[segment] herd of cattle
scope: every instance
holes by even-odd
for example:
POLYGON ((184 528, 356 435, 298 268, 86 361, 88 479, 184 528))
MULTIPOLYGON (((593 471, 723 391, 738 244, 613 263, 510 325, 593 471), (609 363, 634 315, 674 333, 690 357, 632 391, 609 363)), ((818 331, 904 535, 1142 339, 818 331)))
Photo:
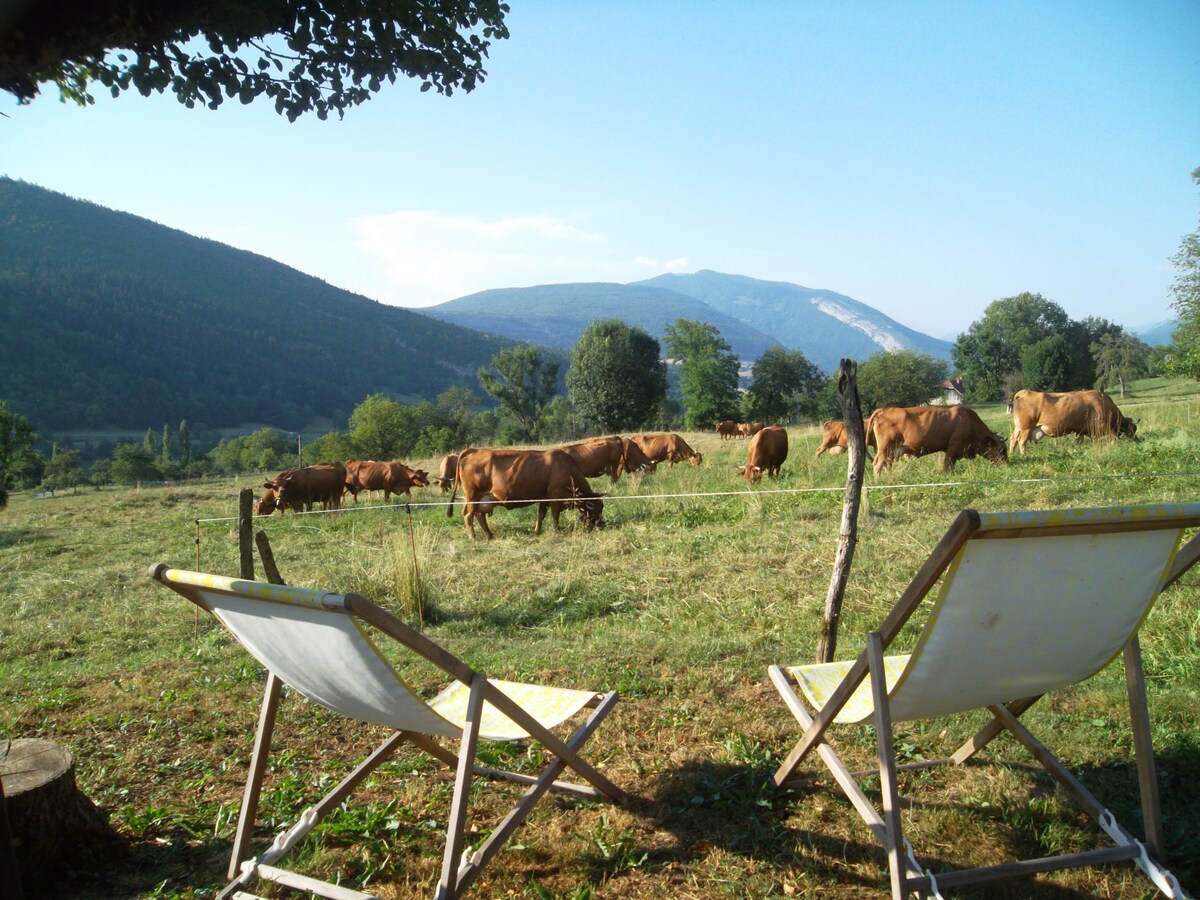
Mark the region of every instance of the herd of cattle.
POLYGON ((512 508, 538 504, 535 532, 540 532, 547 509, 557 527, 562 508, 576 507, 587 524, 601 524, 603 503, 586 479, 606 476, 615 482, 623 472, 654 472, 659 462, 700 464, 703 458, 677 433, 597 437, 551 450, 498 450, 469 448, 443 458, 437 477, 397 461, 384 462, 351 460, 345 464, 322 464, 286 470, 264 485, 265 491, 255 507, 258 515, 269 515, 277 510, 311 511, 318 502, 325 509, 337 509, 347 492, 357 501, 360 491, 383 491, 386 502, 393 494, 410 496, 411 488, 434 484, 451 493, 448 515, 452 515, 456 492, 462 489, 464 523, 473 538, 477 520, 489 540, 493 536, 486 519, 497 506, 512 508))
MULTIPOLYGON (((1070 435, 1101 437, 1136 436, 1136 423, 1123 415, 1109 396, 1099 389, 1056 393, 1022 390, 1015 394, 1012 402, 1013 432, 1007 444, 1002 436, 990 430, 973 410, 962 406, 885 407, 875 410, 864 423, 866 445, 875 449, 874 472, 878 475, 899 457, 944 452, 943 469, 950 472, 958 459, 982 456, 997 464, 1007 464, 1009 452, 1017 450, 1024 454, 1029 440, 1070 435)), ((816 452, 817 458, 826 451, 837 453, 848 445, 844 422, 831 420, 823 423, 822 440, 816 452)))
MULTIPOLYGON (((536 533, 540 533, 547 510, 557 528, 563 508, 575 508, 587 526, 602 525, 603 501, 587 480, 607 476, 614 482, 624 473, 653 473, 660 462, 701 464, 702 458, 678 433, 599 437, 549 450, 466 449, 444 457, 437 476, 396 461, 353 461, 288 469, 267 483, 255 510, 262 516, 278 510, 310 511, 316 503, 336 510, 347 492, 357 501, 360 491, 382 491, 385 499, 434 484, 451 493, 447 514, 452 517, 457 491, 462 490, 464 525, 473 539, 477 521, 489 541, 493 536, 487 520, 496 507, 511 509, 537 504, 536 533)), ((1070 434, 1135 436, 1136 427, 1102 391, 1079 391, 1057 394, 1019 390, 1013 401, 1014 430, 1008 446, 1000 435, 990 430, 973 410, 962 406, 883 407, 874 411, 864 423, 866 445, 875 449, 874 470, 877 476, 899 457, 944 452, 943 469, 951 471, 958 459, 982 456, 998 464, 1007 463, 1009 450, 1025 451, 1027 441, 1070 434)), ((758 481, 764 473, 777 478, 788 453, 788 434, 782 426, 724 421, 715 424, 719 438, 749 437, 747 463, 737 469, 748 481, 758 481)), ((816 455, 839 452, 848 444, 843 421, 826 421, 816 455)))

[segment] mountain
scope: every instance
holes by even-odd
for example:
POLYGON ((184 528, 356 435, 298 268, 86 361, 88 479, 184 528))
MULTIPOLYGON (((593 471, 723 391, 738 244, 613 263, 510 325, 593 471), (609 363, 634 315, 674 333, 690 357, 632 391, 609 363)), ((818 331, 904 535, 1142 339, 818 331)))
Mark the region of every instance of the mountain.
POLYGON ((0 398, 29 419, 35 429, 143 428, 186 420, 212 427, 264 422, 294 431, 318 416, 342 422, 367 395, 380 391, 405 402, 430 399, 455 384, 478 388, 476 371, 510 343, 339 289, 266 258, 18 181, 0 177, 0 398))
POLYGON ((860 361, 882 350, 909 349, 949 361, 952 344, 905 327, 869 306, 832 291, 812 289, 785 282, 773 282, 703 270, 693 274, 666 274, 633 284, 669 289, 698 299, 717 311, 767 333, 790 349, 798 349, 823 370, 830 371, 837 367, 840 358, 845 357, 860 361))
POLYGON ((1151 346, 1168 346, 1171 342, 1173 333, 1179 324, 1178 319, 1171 319, 1151 324, 1131 327, 1129 330, 1140 339, 1151 346))
POLYGON ((567 350, 572 348, 589 323, 597 319, 615 318, 642 328, 661 341, 667 325, 681 318, 706 321, 713 325, 742 359, 753 360, 779 341, 736 318, 717 311, 709 305, 683 293, 643 284, 626 285, 611 283, 573 283, 489 290, 459 298, 421 310, 426 314, 442 320, 516 340, 567 350))

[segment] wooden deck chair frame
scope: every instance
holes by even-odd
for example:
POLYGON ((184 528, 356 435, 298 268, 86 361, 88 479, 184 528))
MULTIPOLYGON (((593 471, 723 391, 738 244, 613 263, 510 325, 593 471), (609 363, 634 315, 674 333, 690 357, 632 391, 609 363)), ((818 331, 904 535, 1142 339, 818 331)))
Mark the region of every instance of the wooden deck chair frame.
MULTIPOLYGON (((792 667, 770 666, 769 676, 804 732, 773 777, 777 788, 792 782, 800 762, 815 750, 887 854, 892 897, 941 896, 940 891, 970 884, 1131 859, 1166 896, 1186 896, 1175 877, 1163 867, 1164 841, 1138 630, 1159 592, 1175 582, 1200 559, 1200 534, 1182 544, 1183 529, 1200 526, 1200 503, 1139 507, 990 514, 965 509, 955 520, 878 629, 869 634, 864 651, 852 662, 792 667), (1065 686, 1038 687, 1026 696, 999 697, 983 705, 973 704, 959 711, 986 708, 993 718, 949 758, 897 765, 893 746, 892 713, 906 670, 917 657, 885 657, 885 652, 905 624, 940 581, 944 592, 971 542, 1012 538, 1135 534, 1154 530, 1163 531, 1168 548, 1161 561, 1149 560, 1151 590, 1131 630, 1092 673, 1068 683, 1078 683, 1103 668, 1117 655, 1123 655, 1145 833, 1144 843, 1128 832, 1090 791, 1018 720, 1046 691, 1065 686), (1010 732, 1073 799, 1094 819, 1115 845, 1101 849, 935 874, 922 868, 902 831, 897 771, 966 762, 1005 731, 1010 732), (851 773, 830 744, 826 731, 854 700, 869 712, 859 721, 876 729, 882 814, 857 781, 866 773, 851 773), (839 677, 822 704, 804 693, 811 677, 839 677)), ((917 643, 921 643, 941 622, 929 621, 917 643)), ((1016 590, 1028 590, 1032 585, 1018 584, 1016 590)), ((926 718, 908 713, 906 719, 926 718)))
MULTIPOLYGON (((337 900, 363 900, 371 895, 284 870, 276 864, 403 743, 409 742, 456 772, 440 879, 434 897, 449 898, 461 896, 548 790, 624 803, 627 796, 578 752, 618 701, 618 694, 570 691, 491 680, 366 598, 352 593, 343 595, 177 570, 160 563, 150 568, 150 576, 216 616, 268 671, 228 874, 230 881, 218 898, 254 896, 243 892, 261 878, 289 888, 337 900), (389 689, 388 672, 398 688, 434 727, 422 731, 393 725, 393 733, 324 797, 302 813, 295 824, 278 835, 267 852, 248 860, 248 849, 264 780, 282 685, 286 683, 319 704, 356 720, 373 721, 337 708, 328 696, 317 697, 276 672, 281 667, 260 644, 251 646, 230 621, 225 598, 268 619, 298 603, 308 608, 304 615, 329 620, 343 630, 348 618, 376 658, 369 661, 389 689), (475 850, 468 848, 466 833, 468 797, 473 774, 502 778, 528 786, 518 803, 475 850), (506 722, 504 729, 538 741, 553 758, 538 776, 503 771, 476 764, 476 749, 488 723, 506 722), (443 694, 428 703, 411 693, 368 638, 364 623, 408 648, 455 679, 443 694), (524 688, 547 691, 573 708, 563 719, 590 708, 587 719, 565 740, 555 736, 549 725, 504 692, 524 688), (450 722, 429 705, 453 692, 462 724, 450 722), (457 754, 437 741, 435 736, 458 737, 457 754), (567 767, 587 783, 558 780, 567 767)), ((519 739, 513 734, 496 739, 519 739)))

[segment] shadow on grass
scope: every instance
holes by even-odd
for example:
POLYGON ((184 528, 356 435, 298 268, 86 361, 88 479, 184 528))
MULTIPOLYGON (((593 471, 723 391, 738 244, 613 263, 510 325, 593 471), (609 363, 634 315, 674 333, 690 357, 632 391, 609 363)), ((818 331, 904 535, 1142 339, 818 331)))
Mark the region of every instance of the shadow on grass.
POLYGON ((0 549, 25 544, 32 544, 36 542, 45 542, 57 536, 40 530, 26 529, 2 529, 0 533, 0 549))
POLYGON ((120 853, 80 851, 78 859, 67 861, 51 872, 22 873, 22 885, 26 900, 115 900, 119 898, 159 896, 191 896, 194 888, 209 887, 215 890, 224 884, 225 868, 228 862, 229 841, 215 838, 198 841, 181 834, 160 834, 152 839, 133 842, 120 853))
POLYGON ((886 871, 879 880, 863 879, 848 870, 847 866, 881 857, 875 845, 788 827, 790 797, 774 790, 770 780, 775 766, 695 759, 685 762, 681 768, 660 774, 651 784, 648 792, 632 801, 630 810, 651 821, 674 838, 670 847, 640 846, 635 836, 611 838, 584 854, 592 878, 600 881, 636 865, 659 869, 678 869, 682 873, 717 850, 763 863, 780 880, 789 872, 801 867, 807 879, 874 890, 886 887, 886 871))

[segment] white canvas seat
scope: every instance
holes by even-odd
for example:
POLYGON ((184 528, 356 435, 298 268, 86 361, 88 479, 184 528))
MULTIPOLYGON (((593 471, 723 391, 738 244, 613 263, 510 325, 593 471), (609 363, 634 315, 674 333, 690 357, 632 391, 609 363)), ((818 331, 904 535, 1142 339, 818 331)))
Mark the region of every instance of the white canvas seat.
POLYGON ((353 791, 354 787, 407 740, 457 771, 438 897, 459 897, 547 789, 620 801, 625 795, 577 752, 614 705, 618 695, 493 680, 474 670, 383 609, 361 597, 172 569, 161 563, 151 568, 151 576, 217 617, 234 636, 268 671, 267 686, 229 871, 231 881, 220 897, 235 896, 260 878, 334 899, 369 896, 282 870, 274 864, 353 791), (308 699, 348 718, 391 728, 394 733, 363 763, 278 837, 270 849, 254 859, 245 859, 265 771, 281 684, 286 684, 308 699), (496 776, 531 785, 515 809, 477 849, 470 851, 466 844, 466 805, 472 774, 496 776), (387 635, 455 678, 454 682, 427 703, 405 683, 373 642, 377 635, 387 635), (501 771, 474 764, 478 740, 537 740, 555 759, 538 777, 501 771), (592 712, 569 739, 559 739, 551 731, 587 708, 592 712), (560 781, 557 777, 569 766, 587 783, 560 781), (457 755, 433 738, 458 739, 457 755))
POLYGON ((791 780, 800 761, 815 750, 888 853, 892 896, 929 895, 959 885, 1130 858, 1169 896, 1183 896, 1177 880, 1162 866, 1163 840, 1146 699, 1137 633, 1159 593, 1195 563, 1200 553, 1200 537, 1180 546, 1185 529, 1200 526, 1200 503, 986 514, 967 509, 958 517, 857 659, 817 665, 771 666, 768 674, 805 733, 774 775, 777 787, 791 780), (1081 853, 933 874, 923 869, 902 836, 896 775, 898 769, 966 762, 1001 732, 1008 730, 1099 824, 1117 846, 1081 853), (1044 694, 1088 679, 1123 653, 1145 824, 1145 841, 1136 840, 1017 718, 1044 694), (892 745, 892 724, 977 710, 990 710, 993 719, 950 758, 897 767, 892 745), (873 724, 877 733, 883 811, 882 816, 838 756, 828 739, 830 725, 873 724), (884 655, 910 616, 932 595, 924 625, 910 654, 884 655))

